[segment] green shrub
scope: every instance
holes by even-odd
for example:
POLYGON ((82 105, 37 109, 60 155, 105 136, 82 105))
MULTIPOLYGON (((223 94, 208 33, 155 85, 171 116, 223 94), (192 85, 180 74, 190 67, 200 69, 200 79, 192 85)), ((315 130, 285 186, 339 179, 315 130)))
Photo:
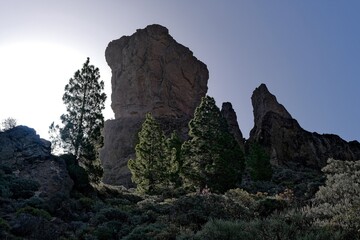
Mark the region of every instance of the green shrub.
POLYGON ((229 198, 233 201, 241 205, 251 209, 254 208, 255 204, 255 200, 253 196, 251 196, 251 194, 246 191, 242 189, 236 188, 238 189, 232 189, 225 193, 225 196, 229 198))
POLYGON ((111 228, 109 228, 106 226, 98 226, 94 232, 94 236, 96 236, 98 240, 105 240, 112 239, 116 239, 116 230, 111 228))
POLYGON ((277 214, 265 219, 255 219, 249 222, 243 221, 235 221, 213 220, 209 221, 195 236, 194 239, 204 240, 211 239, 227 239, 231 240, 234 239, 270 240, 274 239, 279 240, 326 240, 339 240, 348 239, 346 234, 340 231, 334 229, 324 228, 313 228, 306 219, 301 215, 297 214, 289 216, 281 215, 277 214))
POLYGON ((166 226, 167 225, 157 223, 153 223, 155 224, 143 225, 139 226, 133 229, 131 233, 124 238, 122 239, 125 240, 156 240, 175 239, 175 233, 168 230, 170 229, 166 226))
POLYGON ((78 200, 81 205, 83 209, 87 210, 91 210, 94 206, 95 205, 95 201, 93 199, 86 197, 82 197, 84 198, 81 198, 78 200))
POLYGON ((326 173, 326 181, 325 186, 320 187, 313 200, 313 206, 304 208, 304 213, 317 220, 317 224, 320 226, 335 226, 340 227, 360 233, 360 214, 359 216, 360 208, 360 161, 344 161, 329 159, 327 166, 321 170, 326 173))
POLYGON ((239 219, 243 218, 248 219, 250 215, 246 208, 226 197, 222 195, 210 194, 208 195, 189 195, 181 197, 175 201, 174 200, 173 206, 170 210, 172 214, 170 216, 174 222, 182 226, 188 227, 193 230, 199 230, 203 224, 204 224, 212 218, 219 219, 239 219))
POLYGON ((266 217, 270 215, 276 211, 280 211, 284 210, 287 206, 287 202, 283 200, 274 199, 270 198, 265 198, 257 202, 257 204, 255 208, 255 210, 261 218, 262 217, 266 217))
POLYGON ((267 181, 271 180, 273 172, 272 167, 270 163, 270 158, 263 148, 257 143, 253 143, 250 147, 249 153, 246 159, 246 165, 250 170, 250 174, 252 179, 256 181, 267 181))
POLYGON ((129 220, 129 216, 128 213, 116 208, 104 208, 106 209, 101 209, 96 215, 93 220, 92 220, 94 224, 99 224, 111 221, 115 221, 126 222, 129 220))
POLYGON ((52 217, 49 212, 46 211, 42 209, 38 209, 33 207, 27 206, 23 208, 21 208, 18 210, 17 210, 16 214, 19 215, 23 213, 29 214, 37 217, 41 217, 47 220, 50 220, 52 217))
POLYGON ((40 186, 41 185, 37 182, 29 179, 16 178, 9 182, 9 188, 12 193, 12 198, 16 199, 23 198, 21 199, 26 199, 32 197, 39 188, 40 186))

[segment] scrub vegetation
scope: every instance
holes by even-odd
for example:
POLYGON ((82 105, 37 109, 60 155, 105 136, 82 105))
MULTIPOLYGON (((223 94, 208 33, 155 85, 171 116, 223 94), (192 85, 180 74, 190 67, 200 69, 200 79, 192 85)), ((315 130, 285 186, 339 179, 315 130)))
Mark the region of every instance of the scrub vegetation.
POLYGON ((322 169, 322 174, 312 169, 285 168, 272 166, 268 157, 259 144, 253 144, 247 152, 243 153, 228 130, 226 123, 211 97, 204 97, 189 125, 189 139, 182 142, 176 133, 166 136, 154 118, 148 113, 139 133, 139 141, 136 147, 136 157, 128 162, 133 181, 137 184, 137 189, 128 189, 98 183, 94 185, 89 172, 79 165, 78 157, 72 154, 62 155, 74 184, 70 197, 62 200, 58 208, 53 208, 39 192, 39 183, 18 177, 10 167, 0 163, 0 239, 82 239, 86 240, 127 239, 251 239, 257 240, 288 239, 308 240, 313 239, 360 239, 360 221, 359 217, 360 205, 360 161, 344 161, 329 159, 327 166, 322 169))

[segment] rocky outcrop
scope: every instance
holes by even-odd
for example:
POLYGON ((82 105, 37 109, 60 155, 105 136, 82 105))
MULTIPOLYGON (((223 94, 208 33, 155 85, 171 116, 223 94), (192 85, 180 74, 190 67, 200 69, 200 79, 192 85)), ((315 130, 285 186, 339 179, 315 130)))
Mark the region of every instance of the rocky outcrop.
POLYGON ((5 165, 10 168, 13 173, 18 177, 22 179, 28 179, 37 182, 40 186, 36 194, 38 196, 47 201, 52 205, 62 198, 69 196, 73 183, 68 174, 65 163, 62 159, 51 155, 51 143, 42 139, 36 134, 35 130, 24 126, 19 126, 4 132, 0 132, 0 165, 5 165))
POLYGON ((254 90, 251 100, 254 110, 254 126, 250 133, 249 143, 254 142, 259 142, 269 152, 273 164, 286 165, 293 163, 299 165, 313 167, 319 169, 325 165, 328 158, 352 160, 360 159, 360 143, 356 141, 348 142, 335 135, 329 134, 324 134, 312 133, 302 129, 297 120, 293 119, 284 106, 278 103, 276 97, 268 91, 267 86, 263 84, 254 90))
POLYGON ((223 116, 226 120, 231 134, 233 135, 235 139, 238 143, 242 150, 244 150, 244 147, 245 139, 244 139, 237 120, 237 116, 236 113, 233 108, 231 103, 230 102, 226 102, 222 104, 222 107, 221 112, 223 116))
POLYGON ((143 117, 145 113, 150 112, 155 116, 171 116, 180 117, 184 115, 192 115, 194 110, 207 91, 208 71, 206 65, 195 58, 190 50, 177 42, 170 36, 167 29, 159 25, 151 25, 143 29, 139 30, 131 36, 125 36, 117 40, 110 42, 105 52, 106 60, 112 71, 112 77, 111 81, 112 85, 111 105, 116 119, 128 117, 143 117))
POLYGON ((112 88, 111 105, 115 115, 115 119, 106 121, 104 129, 104 148, 100 151, 100 156, 104 170, 103 182, 111 184, 121 184, 127 186, 131 186, 130 174, 127 168, 127 161, 134 156, 134 150, 137 139, 137 134, 147 112, 151 112, 154 117, 160 121, 162 126, 166 132, 176 130, 182 138, 186 138, 188 120, 192 118, 194 111, 207 91, 208 71, 206 65, 194 57, 192 52, 186 47, 176 42, 169 34, 167 29, 159 25, 151 25, 139 30, 131 36, 124 36, 117 40, 110 42, 105 52, 106 60, 112 71, 112 88))

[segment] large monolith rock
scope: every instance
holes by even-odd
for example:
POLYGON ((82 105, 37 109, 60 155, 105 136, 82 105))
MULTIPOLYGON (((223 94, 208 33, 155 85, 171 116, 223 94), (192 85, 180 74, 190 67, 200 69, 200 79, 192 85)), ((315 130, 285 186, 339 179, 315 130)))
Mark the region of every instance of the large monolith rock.
POLYGON ((146 113, 150 112, 160 122, 163 129, 167 134, 175 129, 182 138, 186 138, 188 122, 193 116, 194 111, 207 91, 207 83, 209 75, 206 65, 197 59, 188 48, 178 43, 170 36, 167 28, 159 25, 151 25, 137 31, 131 36, 124 36, 119 39, 110 42, 105 52, 106 60, 112 71, 111 82, 112 86, 111 105, 115 115, 115 119, 106 121, 104 129, 104 146, 100 153, 100 156, 104 170, 103 182, 110 184, 117 184, 131 187, 131 178, 127 165, 127 161, 135 156, 134 151, 137 140, 137 134, 144 120, 146 113))
POLYGON ((285 108, 284 106, 279 103, 274 95, 269 92, 265 84, 261 84, 254 92, 251 98, 253 107, 254 119, 254 126, 250 133, 249 143, 254 142, 260 143, 268 152, 271 158, 273 164, 299 166, 304 166, 319 169, 325 166, 328 158, 352 160, 356 160, 360 159, 360 143, 356 141, 347 142, 336 135, 330 134, 324 134, 312 133, 304 130, 285 108))
POLYGON ((64 199, 68 197, 73 186, 73 182, 68 173, 65 162, 61 158, 51 155, 51 143, 48 141, 40 138, 36 133, 34 129, 23 126, 18 126, 4 132, 0 132, 0 165, 5 165, 19 178, 36 182, 40 185, 36 195, 48 202, 49 206, 54 206, 64 199))

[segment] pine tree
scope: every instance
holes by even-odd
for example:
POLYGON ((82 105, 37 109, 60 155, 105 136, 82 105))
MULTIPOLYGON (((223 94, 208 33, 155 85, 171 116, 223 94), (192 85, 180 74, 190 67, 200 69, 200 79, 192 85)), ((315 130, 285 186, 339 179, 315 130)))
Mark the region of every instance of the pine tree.
POLYGON ((256 181, 267 181, 271 180, 272 176, 272 167, 270 162, 270 158, 263 148, 257 143, 255 143, 250 146, 249 154, 247 158, 246 163, 247 167, 249 167, 250 173, 251 178, 256 181))
POLYGON ((181 150, 182 142, 177 133, 174 131, 166 141, 165 155, 170 167, 169 172, 169 181, 170 185, 169 188, 174 189, 181 187, 182 183, 180 176, 181 169, 182 165, 181 150))
POLYGON ((184 180, 185 187, 202 190, 208 188, 214 192, 224 192, 229 189, 234 187, 241 181, 241 177, 244 166, 244 159, 242 151, 232 135, 230 134, 225 120, 222 116, 219 108, 217 107, 213 98, 207 96, 202 99, 200 104, 195 111, 194 117, 189 124, 189 135, 190 139, 183 144, 182 149, 183 164, 182 169, 182 176, 184 180))
MULTIPOLYGON (((104 118, 102 112, 105 107, 106 94, 103 93, 104 87, 104 81, 99 81, 100 77, 99 69, 89 64, 90 61, 88 57, 81 70, 76 71, 73 77, 65 87, 65 92, 62 99, 66 107, 67 114, 61 115, 62 127, 53 123, 50 127, 49 132, 56 133, 58 129, 61 141, 61 145, 66 152, 74 154, 79 160, 80 164, 84 166, 87 171, 92 182, 97 182, 101 179, 102 171, 98 155, 98 150, 103 144, 103 139, 101 132, 104 125, 104 118)), ((56 144, 56 135, 53 142, 56 144)))
POLYGON ((140 193, 153 194, 159 194, 162 190, 166 189, 169 183, 169 176, 171 167, 167 157, 166 156, 166 143, 164 134, 159 125, 149 112, 148 113, 140 131, 138 135, 139 139, 139 143, 136 145, 135 150, 136 158, 128 160, 128 166, 132 174, 132 181, 137 184, 137 189, 140 193))

